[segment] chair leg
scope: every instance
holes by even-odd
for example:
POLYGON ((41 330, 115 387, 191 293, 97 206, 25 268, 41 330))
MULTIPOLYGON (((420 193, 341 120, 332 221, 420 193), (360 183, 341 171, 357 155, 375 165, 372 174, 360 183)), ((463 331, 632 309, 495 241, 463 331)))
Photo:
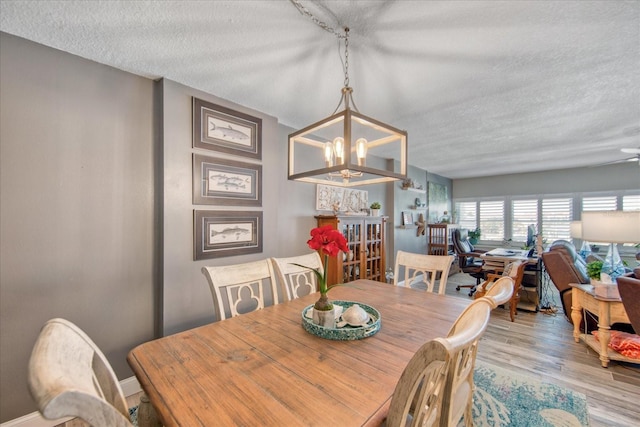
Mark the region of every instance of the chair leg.
POLYGON ((511 322, 515 322, 515 316, 517 313, 517 304, 518 304, 520 300, 519 289, 518 290, 514 289, 514 292, 510 302, 510 316, 511 322))

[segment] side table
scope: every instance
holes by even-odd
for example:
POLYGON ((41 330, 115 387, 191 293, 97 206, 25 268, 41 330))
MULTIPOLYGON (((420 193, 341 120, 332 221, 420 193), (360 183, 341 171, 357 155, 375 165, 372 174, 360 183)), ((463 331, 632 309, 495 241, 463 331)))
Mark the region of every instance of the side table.
POLYGON ((616 298, 613 299, 596 296, 593 290, 593 286, 586 284, 569 284, 572 288, 572 311, 571 316, 574 328, 573 335, 576 343, 582 340, 599 354, 602 366, 607 368, 610 360, 623 361, 633 363, 639 363, 639 359, 632 359, 625 356, 608 348, 610 337, 610 326, 614 323, 630 323, 628 316, 620 299, 616 298), (593 336, 586 333, 581 333, 580 328, 580 322, 582 319, 582 311, 585 309, 598 316, 598 340, 593 336))

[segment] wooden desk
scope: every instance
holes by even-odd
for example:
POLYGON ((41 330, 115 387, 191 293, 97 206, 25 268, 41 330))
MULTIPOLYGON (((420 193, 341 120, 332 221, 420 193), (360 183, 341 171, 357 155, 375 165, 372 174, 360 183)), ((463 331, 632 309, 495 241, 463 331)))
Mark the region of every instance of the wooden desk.
POLYGON ((133 349, 126 358, 165 426, 220 425, 277 426, 340 425, 377 425, 386 415, 395 386, 408 361, 424 342, 445 334, 470 300, 442 295, 366 280, 360 280, 352 283, 360 288, 340 287, 330 290, 331 299, 363 302, 376 308, 381 314, 382 329, 374 336, 358 341, 330 341, 308 334, 301 325, 301 311, 317 300, 319 293, 145 343, 133 349))
POLYGON ((484 260, 483 269, 489 271, 494 271, 500 274, 504 269, 506 264, 514 261, 521 260, 529 264, 525 270, 520 295, 520 300, 518 304, 519 309, 536 312, 539 310, 540 301, 541 285, 540 275, 541 265, 539 258, 534 257, 530 258, 527 255, 529 251, 525 250, 508 248, 497 248, 482 254, 481 257, 484 260), (535 265, 535 268, 530 267, 535 265))
POLYGON ((577 343, 581 339, 600 355, 601 363, 603 367, 607 367, 610 360, 616 360, 634 363, 638 363, 639 359, 632 359, 624 356, 608 348, 610 337, 610 325, 614 323, 630 323, 630 322, 620 298, 611 299, 599 297, 594 294, 592 285, 584 284, 569 284, 572 288, 572 309, 571 316, 574 327, 573 337, 577 343), (598 329, 599 340, 596 340, 594 336, 589 334, 581 334, 580 327, 583 308, 598 316, 598 329))

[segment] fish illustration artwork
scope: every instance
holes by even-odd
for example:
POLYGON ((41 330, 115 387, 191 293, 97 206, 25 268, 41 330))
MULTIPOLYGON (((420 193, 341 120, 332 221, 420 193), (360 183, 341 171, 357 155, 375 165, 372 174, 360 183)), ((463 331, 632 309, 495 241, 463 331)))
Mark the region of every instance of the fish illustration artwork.
POLYGON ((234 129, 229 125, 225 128, 226 127, 217 127, 214 123, 210 123, 212 127, 210 131, 216 131, 221 132, 223 137, 239 140, 245 140, 250 139, 248 135, 238 130, 234 129))
POLYGON ((243 235, 249 234, 249 230, 237 226, 235 227, 226 228, 220 231, 211 230, 211 237, 219 236, 224 239, 230 236, 236 236, 236 240, 238 240, 242 234, 243 235))

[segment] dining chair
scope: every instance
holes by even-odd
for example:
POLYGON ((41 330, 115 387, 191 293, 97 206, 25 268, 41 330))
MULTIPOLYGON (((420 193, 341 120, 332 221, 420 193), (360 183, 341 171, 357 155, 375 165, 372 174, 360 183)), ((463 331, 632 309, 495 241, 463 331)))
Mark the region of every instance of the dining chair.
POLYGON ((440 413, 439 426, 457 426, 460 420, 464 418, 464 426, 469 427, 473 426, 472 414, 474 385, 473 380, 478 344, 487 327, 492 307, 491 303, 488 299, 480 298, 472 302, 459 316, 445 339, 437 338, 444 343, 450 355, 450 365, 447 370, 440 413))
POLYGON ((74 324, 64 319, 54 318, 45 323, 34 345, 28 365, 28 387, 40 413, 47 419, 58 419, 64 417, 77 417, 96 427, 117 427, 132 426, 123 392, 116 376, 106 357, 88 336, 74 324))
POLYGON ((480 296, 480 298, 485 298, 489 300, 493 309, 510 301, 513 295, 514 289, 514 281, 511 277, 506 276, 500 278, 494 282, 484 291, 484 295, 480 296))
POLYGON ((211 290, 217 321, 224 320, 228 317, 233 317, 264 308, 266 300, 265 295, 265 288, 270 287, 274 305, 278 303, 278 296, 275 276, 271 262, 268 258, 259 261, 225 266, 207 267, 202 267, 201 271, 207 279, 211 290), (227 317, 227 310, 231 315, 227 317))
POLYGON ((403 371, 394 391, 387 416, 383 423, 384 427, 425 426, 435 426, 441 407, 442 392, 446 378, 446 370, 449 365, 449 353, 445 344, 436 340, 431 340, 424 344, 412 357, 403 371))
POLYGON ((447 280, 451 266, 454 260, 454 256, 446 255, 429 255, 406 252, 398 250, 396 254, 396 258, 394 276, 394 285, 398 287, 398 279, 400 275, 400 268, 404 267, 404 287, 410 287, 421 276, 422 282, 426 284, 427 292, 434 292, 436 280, 439 274, 440 277, 438 293, 444 295, 445 293, 447 280))
POLYGON ((322 262, 318 252, 314 252, 304 255, 285 258, 271 258, 274 269, 278 277, 281 288, 289 301, 311 293, 317 292, 318 288, 317 275, 309 269, 317 269, 322 275, 324 271, 322 262), (300 265, 304 266, 309 268, 300 267, 300 265))
POLYGON ((513 290, 511 298, 509 300, 509 309, 511 322, 514 322, 517 311, 517 305, 520 299, 520 292, 522 288, 522 282, 524 275, 524 271, 527 263, 521 260, 517 260, 507 264, 501 274, 491 273, 487 274, 487 280, 477 289, 475 298, 479 298, 485 295, 488 289, 492 287, 496 281, 504 277, 510 277, 513 281, 513 290))

